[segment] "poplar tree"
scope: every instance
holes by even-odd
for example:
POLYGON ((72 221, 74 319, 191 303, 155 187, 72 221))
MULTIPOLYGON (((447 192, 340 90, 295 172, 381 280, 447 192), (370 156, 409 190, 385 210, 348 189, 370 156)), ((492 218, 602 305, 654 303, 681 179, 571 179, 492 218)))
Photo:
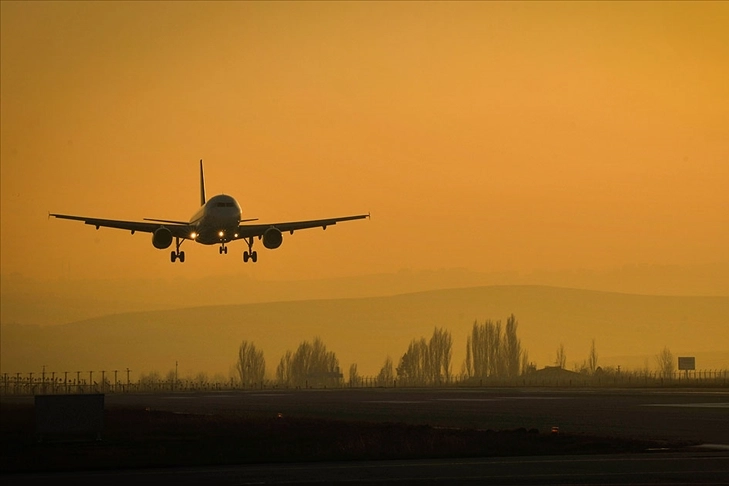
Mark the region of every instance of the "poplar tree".
POLYGON ((265 361, 263 351, 257 349, 254 343, 244 340, 239 347, 238 358, 236 365, 236 370, 240 379, 240 383, 244 386, 253 383, 262 383, 265 375, 265 361))

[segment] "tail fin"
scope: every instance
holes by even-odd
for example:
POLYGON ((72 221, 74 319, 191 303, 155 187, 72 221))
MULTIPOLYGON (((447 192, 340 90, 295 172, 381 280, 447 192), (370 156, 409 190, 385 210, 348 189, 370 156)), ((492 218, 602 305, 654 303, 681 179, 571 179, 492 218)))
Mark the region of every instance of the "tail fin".
POLYGON ((204 206, 206 202, 205 191, 204 175, 203 168, 203 161, 201 158, 200 163, 200 188, 201 206, 204 206))

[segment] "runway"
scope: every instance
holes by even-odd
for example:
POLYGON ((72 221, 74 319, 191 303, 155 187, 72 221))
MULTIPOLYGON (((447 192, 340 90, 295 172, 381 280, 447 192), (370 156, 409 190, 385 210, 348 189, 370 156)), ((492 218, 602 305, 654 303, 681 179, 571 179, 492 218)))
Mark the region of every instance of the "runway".
POLYGON ((106 395, 107 406, 137 406, 169 411, 201 413, 231 412, 273 416, 279 413, 293 416, 422 424, 437 426, 499 430, 534 427, 543 433, 557 426, 563 433, 659 440, 680 440, 718 444, 729 444, 729 390, 685 390, 649 389, 589 390, 513 388, 464 388, 418 389, 377 388, 369 389, 252 390, 239 392, 129 395, 106 395))
MULTIPOLYGON (((536 428, 544 433, 558 426, 560 433, 630 438, 717 444, 724 448, 695 448, 678 452, 658 450, 635 454, 545 456, 278 464, 100 471, 81 471, 68 473, 5 475, 3 484, 43 484, 58 480, 120 484, 174 483, 179 484, 424 484, 480 483, 526 485, 547 484, 718 484, 729 484, 729 390, 642 390, 494 388, 392 389, 373 389, 252 390, 225 392, 105 395, 106 408, 129 407, 185 413, 304 417, 381 422, 401 422, 434 426, 501 430, 521 428, 536 428)), ((32 403, 33 397, 3 397, 3 400, 32 403)))

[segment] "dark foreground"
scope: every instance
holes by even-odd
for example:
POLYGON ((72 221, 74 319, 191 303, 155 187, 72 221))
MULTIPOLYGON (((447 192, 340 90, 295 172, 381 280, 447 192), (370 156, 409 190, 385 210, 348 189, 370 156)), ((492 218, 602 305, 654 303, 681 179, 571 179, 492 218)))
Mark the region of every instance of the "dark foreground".
POLYGON ((33 406, 4 404, 2 408, 2 472, 65 471, 89 469, 134 468, 239 464, 440 458, 487 457, 631 453, 661 450, 681 450, 696 444, 685 441, 657 441, 561 434, 533 429, 497 430, 456 429, 398 423, 378 423, 307 418, 272 417, 251 417, 229 412, 219 412, 207 415, 148 410, 141 408, 106 408, 102 441, 89 437, 46 437, 40 442, 35 434, 33 406))
POLYGON ((13 474, 4 476, 4 485, 87 484, 122 485, 159 484, 193 485, 204 484, 227 485, 262 484, 456 484, 543 485, 642 485, 685 484, 726 485, 729 478, 729 453, 689 453, 631 454, 519 457, 340 462, 246 465, 231 466, 189 467, 86 471, 56 473, 13 474))
POLYGON ((82 437, 36 437, 33 397, 3 397, 0 401, 0 473, 3 484, 46 484, 53 480, 107 484, 153 483, 200 484, 384 483, 599 484, 729 484, 729 430, 727 426, 728 390, 637 390, 455 389, 283 390, 227 392, 106 395, 102 441, 82 437), (724 447, 694 448, 708 442, 724 447), (558 424, 559 434, 550 432, 558 424))

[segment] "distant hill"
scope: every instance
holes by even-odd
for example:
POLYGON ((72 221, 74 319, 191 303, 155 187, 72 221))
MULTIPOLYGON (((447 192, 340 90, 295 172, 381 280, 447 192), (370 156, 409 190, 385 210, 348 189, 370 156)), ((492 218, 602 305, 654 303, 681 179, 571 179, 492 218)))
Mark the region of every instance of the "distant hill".
POLYGON ((230 305, 297 300, 379 297, 442 289, 500 285, 535 285, 648 295, 683 296, 729 296, 729 261, 695 266, 643 265, 625 266, 605 271, 583 270, 544 271, 525 274, 514 272, 482 273, 460 268, 449 268, 434 270, 401 270, 396 272, 324 279, 298 280, 260 280, 238 268, 235 274, 201 277, 185 272, 173 278, 143 279, 109 279, 77 280, 71 279, 35 280, 16 275, 0 275, 0 323, 51 325, 62 324, 121 312, 163 310, 209 305, 230 305))
POLYGON ((505 319, 513 312, 519 321, 518 333, 526 350, 539 367, 553 363, 558 345, 564 342, 568 366, 586 359, 593 337, 602 363, 615 365, 611 357, 622 356, 654 366, 652 357, 667 345, 675 355, 695 355, 698 368, 729 367, 729 297, 677 297, 634 295, 538 286, 489 286, 427 291, 384 297, 296 301, 195 307, 182 309, 119 313, 55 326, 4 324, 1 330, 0 369, 9 373, 48 370, 58 371, 132 369, 134 373, 156 370, 164 374, 179 362, 180 376, 200 371, 228 373, 242 339, 252 341, 265 352, 268 373, 272 375, 282 354, 288 349, 294 350, 300 342, 318 336, 337 354, 345 377, 350 363, 357 362, 361 374, 374 375, 389 354, 396 363, 413 338, 429 337, 436 326, 450 330, 453 337, 453 372, 459 372, 464 358, 466 337, 474 321, 505 319))

